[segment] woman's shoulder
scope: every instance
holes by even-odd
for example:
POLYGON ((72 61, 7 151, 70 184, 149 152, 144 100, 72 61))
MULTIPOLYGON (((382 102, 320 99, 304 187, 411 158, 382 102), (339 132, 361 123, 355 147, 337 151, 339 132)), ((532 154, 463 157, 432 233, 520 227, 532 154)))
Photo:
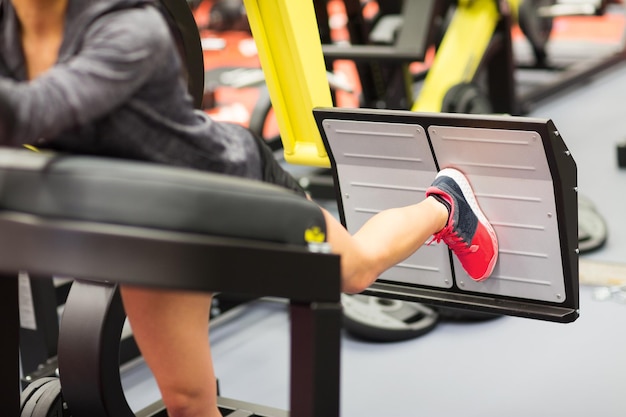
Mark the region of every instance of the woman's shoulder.
POLYGON ((102 14, 93 20, 88 30, 92 34, 103 34, 109 39, 124 39, 129 49, 139 44, 148 45, 155 49, 163 48, 167 44, 171 44, 171 33, 162 11, 153 2, 146 2, 132 7, 121 7, 110 10, 102 14))

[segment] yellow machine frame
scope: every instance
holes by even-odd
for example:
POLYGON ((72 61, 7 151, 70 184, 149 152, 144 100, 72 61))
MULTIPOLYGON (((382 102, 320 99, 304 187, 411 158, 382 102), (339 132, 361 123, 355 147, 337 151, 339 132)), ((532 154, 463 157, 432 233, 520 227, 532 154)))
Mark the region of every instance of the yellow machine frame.
MULTIPOLYGON (((501 12, 498 8, 498 2, 494 0, 460 0, 456 10, 426 77, 424 84, 417 99, 412 107, 412 111, 435 112, 441 111, 444 96, 452 86, 464 82, 471 82, 474 78, 501 16, 501 12)), ((511 11, 517 11, 519 0, 508 0, 511 11)))
POLYGON ((327 167, 330 163, 311 110, 316 107, 333 107, 313 4, 311 0, 244 0, 246 10, 261 62, 275 115, 278 123, 286 161, 294 164, 327 167))
MULTIPOLYGON (((312 114, 313 107, 333 107, 316 17, 312 0, 244 0, 252 33, 255 40, 280 132, 286 161, 293 164, 323 167, 329 167, 330 163, 312 114)), ((459 0, 455 14, 447 30, 426 78, 419 96, 412 107, 413 111, 440 112, 445 92, 458 83, 472 81, 501 16, 497 0, 459 0)), ((508 0, 505 4, 516 13, 519 0, 508 0)))

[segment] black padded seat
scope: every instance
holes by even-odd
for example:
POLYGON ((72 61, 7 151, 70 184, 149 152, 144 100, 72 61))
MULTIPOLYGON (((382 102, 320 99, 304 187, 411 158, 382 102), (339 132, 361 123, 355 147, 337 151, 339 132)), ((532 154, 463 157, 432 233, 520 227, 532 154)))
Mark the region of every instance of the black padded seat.
MULTIPOLYGON (((75 416, 100 416, 131 417, 135 415, 126 402, 120 378, 118 343, 125 317, 117 289, 118 284, 188 291, 221 292, 257 297, 266 296, 288 299, 292 326, 290 407, 292 415, 335 417, 339 415, 339 388, 341 311, 339 256, 325 252, 325 247, 305 245, 326 233, 322 210, 314 203, 291 191, 257 181, 149 163, 87 156, 37 153, 26 150, 0 147, 0 276, 0 311, 4 340, 0 352, 9 365, 0 367, 0 379, 8 389, 0 391, 0 400, 6 415, 19 415, 19 385, 11 382, 19 379, 19 334, 18 271, 26 271, 33 277, 67 276, 76 279, 65 307, 59 335, 59 366, 64 397, 75 416)), ((162 415, 162 406, 155 403, 136 415, 162 415)))
POLYGON ((322 212, 317 205, 286 189, 257 181, 150 163, 96 157, 32 152, 27 150, 3 148, 0 153, 0 209, 62 220, 86 221, 237 238, 301 245, 306 244, 305 231, 318 229, 325 234, 325 223, 322 212))

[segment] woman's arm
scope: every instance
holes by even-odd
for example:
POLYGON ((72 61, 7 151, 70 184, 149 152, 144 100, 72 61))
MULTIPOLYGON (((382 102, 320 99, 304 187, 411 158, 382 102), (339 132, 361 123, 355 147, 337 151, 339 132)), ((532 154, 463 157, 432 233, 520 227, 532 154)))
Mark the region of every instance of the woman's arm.
POLYGON ((158 10, 150 7, 141 9, 130 9, 105 15, 92 24, 85 33, 80 52, 66 62, 58 64, 39 77, 29 82, 21 82, 0 78, 0 98, 12 111, 0 113, 0 125, 13 124, 11 137, 0 137, 0 144, 7 145, 35 144, 40 140, 54 137, 65 130, 93 121, 109 113, 129 99, 157 70, 173 46, 169 28, 158 10))

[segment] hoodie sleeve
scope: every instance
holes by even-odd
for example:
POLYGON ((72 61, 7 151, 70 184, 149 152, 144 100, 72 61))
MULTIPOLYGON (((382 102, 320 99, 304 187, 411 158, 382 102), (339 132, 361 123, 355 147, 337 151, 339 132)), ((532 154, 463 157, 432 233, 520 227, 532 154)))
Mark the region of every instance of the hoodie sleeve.
POLYGON ((80 51, 66 62, 60 63, 30 82, 18 82, 0 77, 0 100, 10 107, 12 111, 0 113, 0 126, 9 124, 7 118, 13 117, 11 138, 0 136, 0 145, 34 144, 57 135, 67 129, 96 120, 110 112, 128 100, 152 75, 174 45, 167 24, 158 10, 150 7, 119 11, 102 16, 92 23, 85 33, 80 51))

